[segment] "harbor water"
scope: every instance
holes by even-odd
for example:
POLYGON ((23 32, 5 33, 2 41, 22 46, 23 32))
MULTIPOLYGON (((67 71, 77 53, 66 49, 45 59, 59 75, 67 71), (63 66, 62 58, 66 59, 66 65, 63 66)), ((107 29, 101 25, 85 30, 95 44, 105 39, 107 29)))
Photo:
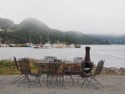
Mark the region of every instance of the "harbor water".
POLYGON ((99 60, 105 60, 105 65, 103 66, 108 67, 124 67, 125 69, 125 45, 82 45, 81 48, 54 48, 44 49, 40 48, 24 47, 1 47, 0 50, 0 60, 7 59, 13 59, 14 56, 18 58, 23 58, 25 57, 37 59, 43 59, 45 55, 46 56, 55 56, 59 59, 68 60, 73 61, 74 57, 85 57, 85 48, 86 46, 90 46, 91 47, 90 52, 90 58, 92 62, 93 60, 94 64, 97 64, 99 60))

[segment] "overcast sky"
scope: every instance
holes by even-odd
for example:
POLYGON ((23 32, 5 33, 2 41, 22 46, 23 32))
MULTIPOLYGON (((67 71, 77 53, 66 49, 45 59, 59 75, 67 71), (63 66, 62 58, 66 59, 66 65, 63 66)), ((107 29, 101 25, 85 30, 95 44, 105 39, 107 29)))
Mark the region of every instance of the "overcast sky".
POLYGON ((12 20, 16 23, 19 23, 26 18, 31 17, 35 18, 41 21, 46 24, 51 28, 52 28, 64 31, 68 31, 72 30, 75 31, 79 31, 88 34, 119 34, 117 35, 125 34, 125 0, 0 0, 0 18, 7 18, 12 20))

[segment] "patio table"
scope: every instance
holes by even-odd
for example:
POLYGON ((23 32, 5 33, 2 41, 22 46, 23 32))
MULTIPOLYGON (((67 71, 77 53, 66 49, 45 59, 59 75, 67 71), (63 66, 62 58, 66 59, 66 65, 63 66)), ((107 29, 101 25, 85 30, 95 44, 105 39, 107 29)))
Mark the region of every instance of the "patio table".
POLYGON ((48 78, 51 77, 51 82, 55 76, 56 77, 56 81, 58 82, 61 80, 63 86, 64 84, 64 83, 66 80, 66 78, 64 82, 64 77, 68 78, 67 77, 68 75, 71 79, 73 83, 74 86, 74 80, 73 75, 80 75, 81 68, 81 64, 80 63, 70 62, 63 62, 53 61, 49 62, 51 61, 41 60, 35 60, 34 63, 38 64, 41 68, 42 72, 41 75, 46 74, 46 76, 47 80, 46 78, 47 85, 48 87, 48 78), (59 81, 58 80, 59 78, 59 81))

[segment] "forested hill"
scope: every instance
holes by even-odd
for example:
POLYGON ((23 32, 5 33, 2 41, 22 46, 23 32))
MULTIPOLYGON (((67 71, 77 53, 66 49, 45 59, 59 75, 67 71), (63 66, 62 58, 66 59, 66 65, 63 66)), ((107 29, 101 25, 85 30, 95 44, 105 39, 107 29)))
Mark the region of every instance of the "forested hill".
POLYGON ((109 42, 111 44, 125 44, 125 35, 119 35, 121 36, 117 35, 119 36, 114 35, 116 36, 110 35, 90 35, 93 36, 95 38, 99 37, 97 38, 101 40, 102 40, 106 41, 105 40, 109 42))
POLYGON ((9 28, 9 29, 13 27, 14 26, 14 22, 13 21, 8 19, 0 18, 0 28, 6 29, 9 28))
MULTIPOLYGON (((32 18, 25 19, 19 24, 14 24, 14 22, 12 20, 0 18, 0 38, 2 43, 27 43, 31 42, 36 44, 40 43, 44 43, 48 42, 53 43, 58 43, 56 42, 71 44, 71 43, 78 44, 109 44, 116 43, 107 38, 109 36, 102 37, 94 35, 84 34, 80 32, 70 31, 64 32, 54 29, 49 28, 47 25, 42 22, 39 21, 39 20, 32 18)), ((123 41, 125 39, 123 36, 123 40, 120 40, 123 42, 117 43, 120 44, 125 44, 123 41)), ((114 36, 114 38, 113 41, 115 38, 114 36)))

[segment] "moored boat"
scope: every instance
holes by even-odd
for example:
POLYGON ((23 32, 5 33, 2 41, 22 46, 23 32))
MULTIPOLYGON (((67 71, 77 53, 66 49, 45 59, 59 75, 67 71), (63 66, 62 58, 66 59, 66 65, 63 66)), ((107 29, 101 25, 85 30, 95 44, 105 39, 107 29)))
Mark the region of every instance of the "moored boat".
POLYGON ((81 48, 81 45, 77 45, 79 44, 75 45, 74 44, 75 48, 81 48))

